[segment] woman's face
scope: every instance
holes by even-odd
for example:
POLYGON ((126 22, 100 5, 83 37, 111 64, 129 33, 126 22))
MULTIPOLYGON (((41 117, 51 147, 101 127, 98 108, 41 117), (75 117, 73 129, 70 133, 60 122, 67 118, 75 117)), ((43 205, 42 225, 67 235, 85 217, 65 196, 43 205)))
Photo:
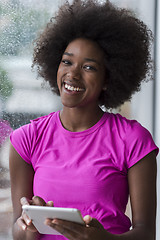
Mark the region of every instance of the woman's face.
POLYGON ((79 38, 72 41, 67 47, 62 57, 62 59, 58 69, 57 76, 57 82, 60 93, 62 104, 67 107, 73 108, 74 107, 98 106, 98 99, 103 87, 104 83, 105 73, 104 60, 104 56, 103 52, 98 45, 99 44, 87 39, 79 38))

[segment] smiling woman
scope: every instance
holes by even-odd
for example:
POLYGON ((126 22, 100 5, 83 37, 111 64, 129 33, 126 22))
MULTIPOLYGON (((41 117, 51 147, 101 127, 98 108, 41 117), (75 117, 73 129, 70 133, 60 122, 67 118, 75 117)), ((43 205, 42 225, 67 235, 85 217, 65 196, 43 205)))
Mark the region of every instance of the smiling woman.
POLYGON ((113 114, 108 111, 104 112, 101 107, 105 105, 106 109, 120 106, 124 101, 129 100, 134 92, 139 90, 141 82, 150 72, 151 62, 150 43, 152 39, 151 32, 144 23, 135 17, 134 13, 124 9, 119 9, 108 1, 104 3, 99 3, 95 0, 74 0, 71 4, 67 1, 59 9, 56 15, 46 27, 35 43, 33 65, 37 67, 38 72, 50 85, 53 91, 61 97, 62 109, 36 119, 14 131, 10 137, 11 142, 10 153, 10 168, 12 199, 14 216, 13 221, 13 233, 14 239, 77 240, 109 240, 155 240, 156 196, 156 157, 158 150, 148 130, 135 120, 129 120, 119 114, 113 114), (81 225, 73 222, 60 219, 46 219, 45 224, 53 228, 62 235, 56 235, 40 234, 27 214, 22 209, 22 205, 26 204, 79 209, 83 217, 85 224, 81 225), (132 210, 132 220, 125 214, 126 206, 130 195, 132 210))
POLYGON ((86 113, 92 109, 99 109, 98 105, 99 103, 99 97, 103 87, 105 78, 105 70, 104 63, 103 52, 97 44, 93 41, 87 39, 83 39, 79 38, 80 39, 73 40, 67 47, 62 57, 62 59, 58 69, 57 76, 57 83, 59 90, 63 106, 63 113, 67 107, 74 107, 78 108, 81 107, 86 108, 86 113))

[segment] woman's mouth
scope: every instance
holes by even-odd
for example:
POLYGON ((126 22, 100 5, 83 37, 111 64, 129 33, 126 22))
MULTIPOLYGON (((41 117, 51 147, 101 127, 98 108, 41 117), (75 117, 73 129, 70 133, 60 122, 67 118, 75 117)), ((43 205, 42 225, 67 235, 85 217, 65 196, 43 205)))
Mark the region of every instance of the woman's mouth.
POLYGON ((64 83, 64 88, 67 90, 75 92, 81 92, 85 90, 84 88, 77 87, 69 85, 66 83, 64 83))

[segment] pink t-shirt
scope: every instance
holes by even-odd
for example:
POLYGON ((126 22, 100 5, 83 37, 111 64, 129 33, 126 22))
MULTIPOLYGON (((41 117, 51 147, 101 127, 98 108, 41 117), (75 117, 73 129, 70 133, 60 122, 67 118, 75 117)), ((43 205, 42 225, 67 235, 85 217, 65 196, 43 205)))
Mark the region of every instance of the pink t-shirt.
MULTIPOLYGON (((55 207, 69 207, 78 208, 81 212, 83 216, 89 215, 101 222, 106 230, 114 234, 120 234, 128 231, 131 225, 130 219, 125 214, 129 194, 127 176, 128 169, 150 152, 154 150, 158 153, 158 149, 155 144, 149 132, 137 122, 133 120, 128 120, 119 114, 105 113, 102 117, 93 127, 81 132, 71 132, 63 128, 59 116, 59 112, 55 112, 31 121, 31 123, 21 127, 11 134, 11 141, 16 150, 27 163, 32 164, 35 171, 34 182, 34 194, 42 197, 46 201, 53 200, 55 207)), ((64 236, 42 235, 42 239, 66 240, 64 236)))

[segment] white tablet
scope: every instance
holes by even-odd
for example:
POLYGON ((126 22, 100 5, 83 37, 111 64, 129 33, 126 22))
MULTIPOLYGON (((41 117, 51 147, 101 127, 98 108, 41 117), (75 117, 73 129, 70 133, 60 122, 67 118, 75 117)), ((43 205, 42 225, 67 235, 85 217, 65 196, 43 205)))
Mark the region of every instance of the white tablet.
POLYGON ((85 224, 79 210, 74 208, 66 208, 41 206, 29 205, 23 205, 22 208, 26 213, 32 221, 32 222, 38 231, 42 234, 46 234, 61 235, 61 234, 49 226, 45 225, 44 222, 46 218, 50 218, 53 219, 55 218, 70 221, 84 225, 85 224))

